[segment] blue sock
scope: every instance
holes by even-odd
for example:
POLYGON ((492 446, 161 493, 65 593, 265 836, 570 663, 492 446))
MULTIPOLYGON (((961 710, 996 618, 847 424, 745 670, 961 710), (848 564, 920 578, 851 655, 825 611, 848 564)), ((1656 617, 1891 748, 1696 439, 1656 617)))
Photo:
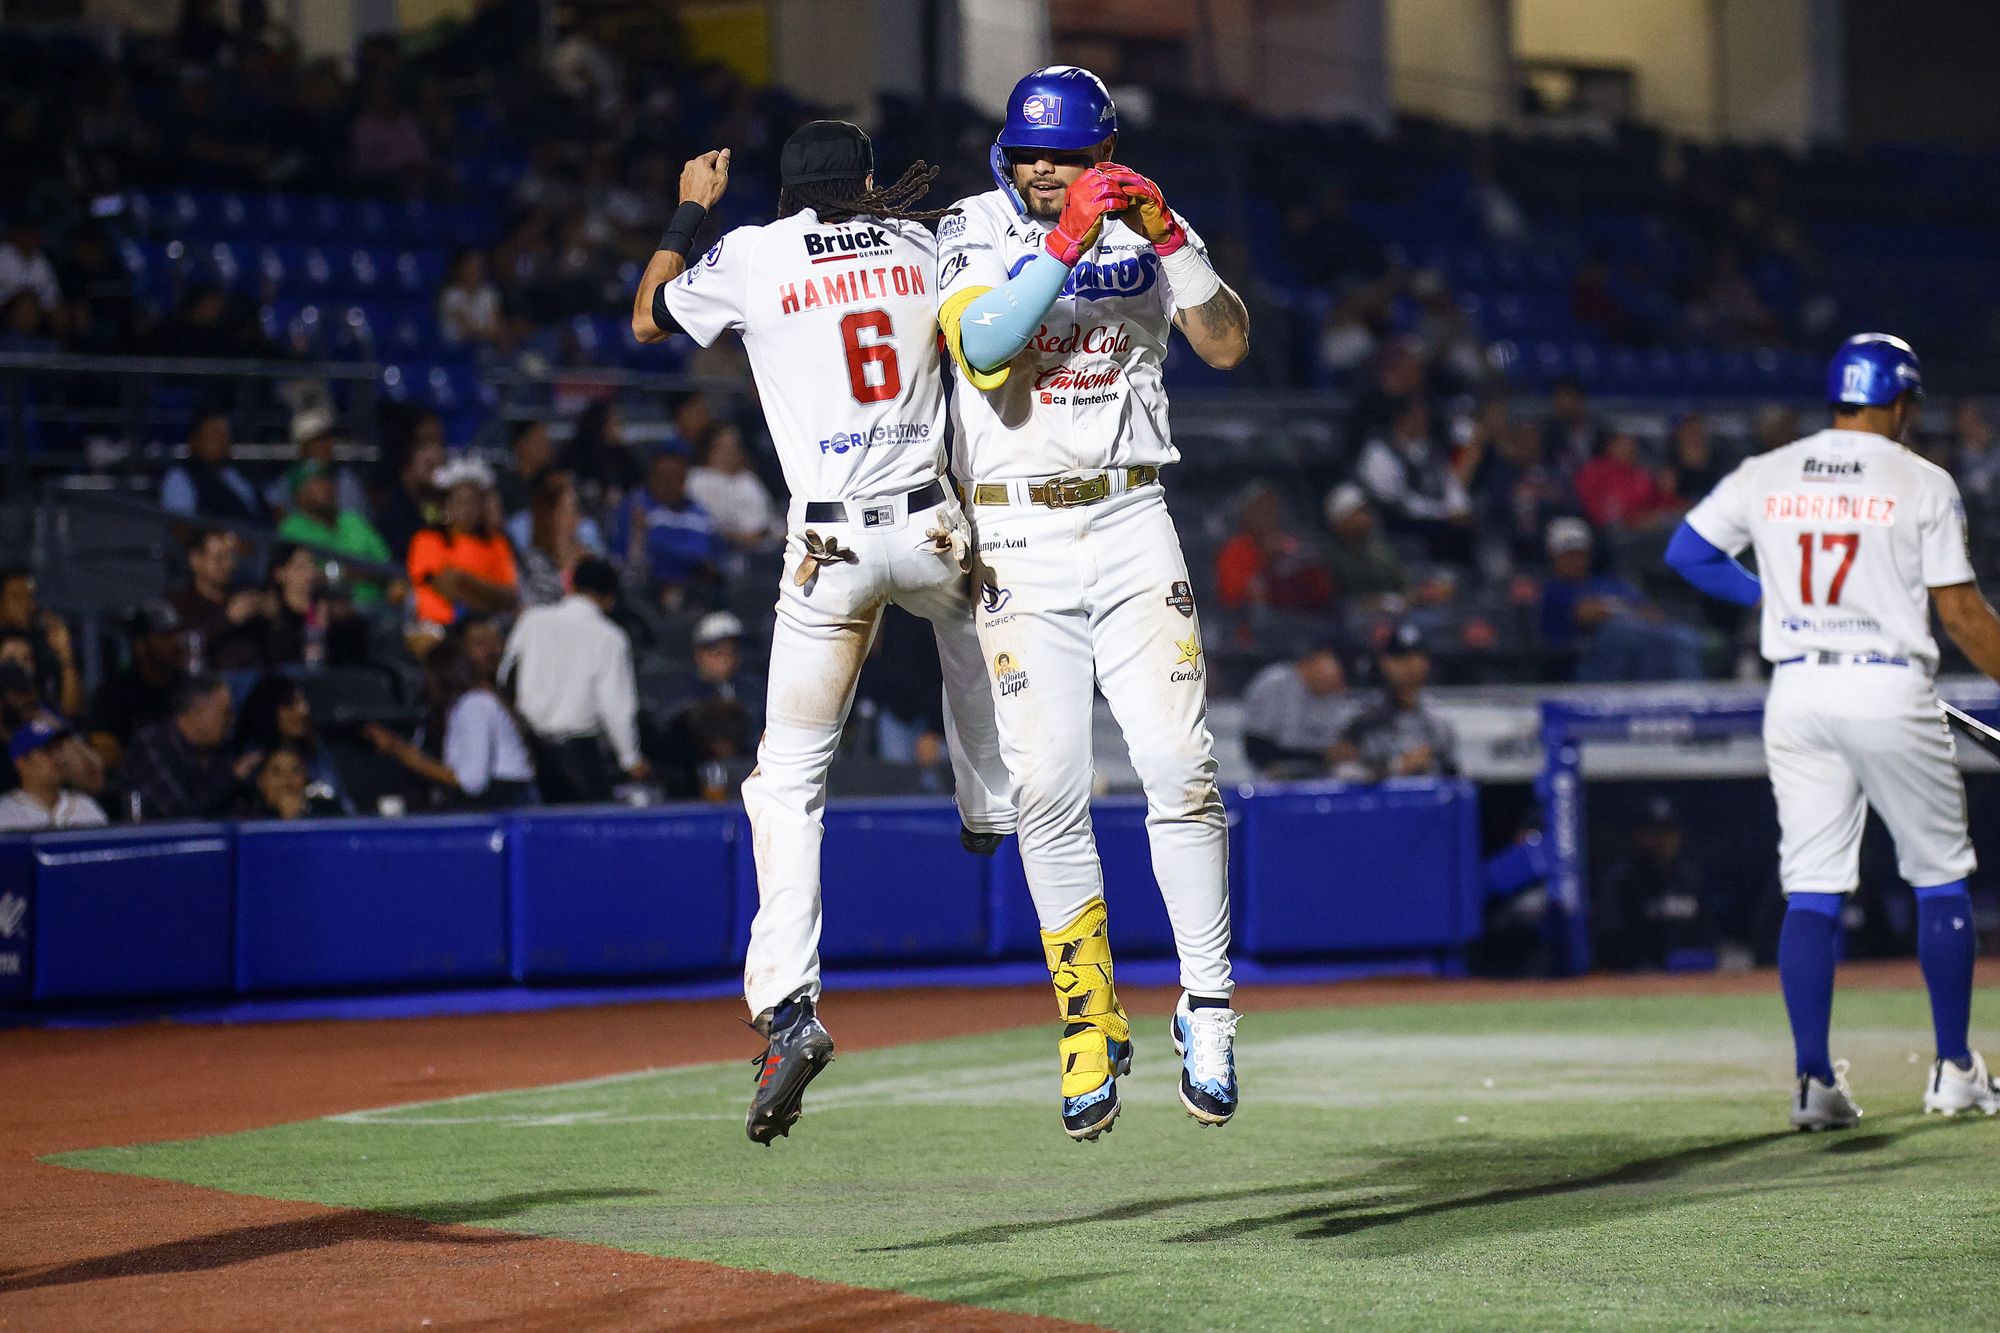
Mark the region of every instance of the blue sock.
POLYGON ((1966 883, 1963 879, 1935 886, 1916 888, 1918 955, 1931 1002, 1937 1057, 1965 1066, 1970 1065, 1968 1030, 1977 936, 1966 883))
POLYGON ((1844 893, 1799 893, 1790 894, 1777 949, 1781 987, 1795 1042, 1797 1073, 1830 1084, 1835 1080, 1828 1048, 1839 917, 1845 902, 1844 893))

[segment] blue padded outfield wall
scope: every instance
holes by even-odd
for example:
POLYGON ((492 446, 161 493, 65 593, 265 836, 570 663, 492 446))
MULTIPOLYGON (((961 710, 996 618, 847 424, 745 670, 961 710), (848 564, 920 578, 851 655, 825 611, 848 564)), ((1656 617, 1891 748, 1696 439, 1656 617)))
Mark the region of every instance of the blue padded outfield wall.
MULTIPOLYGON (((646 809, 576 808, 485 816, 157 826, 0 839, 0 1009, 19 1017, 95 1003, 529 986, 574 986, 726 978, 739 968, 757 898, 747 822, 734 807, 684 806, 646 809)), ((1239 955, 1276 963, 1418 957, 1441 963, 1480 932, 1477 790, 1467 781, 1413 781, 1370 788, 1327 785, 1245 788, 1230 796, 1232 893, 1239 955)), ((1038 929, 1012 839, 994 859, 971 857, 958 844, 958 816, 949 801, 926 799, 836 802, 826 812, 823 960, 828 967, 872 970, 1039 961, 1038 929)), ((1117 951, 1126 960, 1171 958, 1172 936, 1150 869, 1143 800, 1111 797, 1093 807, 1117 951)))

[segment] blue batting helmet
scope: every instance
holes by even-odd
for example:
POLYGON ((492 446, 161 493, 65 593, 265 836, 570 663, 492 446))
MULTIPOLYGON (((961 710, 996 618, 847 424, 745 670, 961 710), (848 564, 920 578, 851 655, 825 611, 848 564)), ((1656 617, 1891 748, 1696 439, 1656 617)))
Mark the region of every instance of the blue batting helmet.
POLYGON ((1057 65, 1037 69, 1020 80, 1009 94, 1004 123, 989 156, 995 180, 1023 214, 1027 207, 1015 189, 1004 150, 1008 148, 1039 148, 1067 152, 1091 148, 1118 132, 1116 108, 1105 84, 1092 73, 1077 66, 1057 65))
POLYGON ((1865 333, 1846 339, 1830 362, 1827 374, 1827 399, 1832 405, 1850 407, 1890 405, 1906 392, 1922 392, 1920 362, 1909 344, 1896 336, 1880 333, 1865 333))

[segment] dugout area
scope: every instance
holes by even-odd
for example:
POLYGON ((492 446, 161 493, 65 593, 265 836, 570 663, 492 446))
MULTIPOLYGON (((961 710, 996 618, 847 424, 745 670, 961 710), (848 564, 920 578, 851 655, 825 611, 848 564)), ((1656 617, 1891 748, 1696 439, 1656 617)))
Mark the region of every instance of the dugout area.
MULTIPOLYGON (((1246 991, 1240 1052, 1246 1107, 1226 1133, 1199 1132, 1172 1103, 1167 990, 1133 991, 1139 1056, 1118 1131, 1095 1146, 1070 1145, 1056 1129, 1045 989, 835 995, 827 1010, 842 1056, 811 1092, 800 1132, 766 1152, 741 1137, 751 1039, 727 1000, 373 1023, 13 1031, 0 1035, 10 1088, 0 1119, 0 1321, 7 1327, 160 1327, 269 1328, 307 1311, 324 1327, 1046 1327, 1056 1321, 1122 1328, 1370 1326, 1932 1326, 1982 1300, 2000 1123, 1926 1120, 1915 1113, 1929 1028, 1913 963, 1848 968, 1835 1022, 1868 1118, 1847 1136, 1786 1133, 1783 1031, 1767 978, 1636 978, 1524 984, 1393 982, 1246 991)), ((1974 1011, 1975 1032, 2000 1020, 1989 997, 1974 1011)))

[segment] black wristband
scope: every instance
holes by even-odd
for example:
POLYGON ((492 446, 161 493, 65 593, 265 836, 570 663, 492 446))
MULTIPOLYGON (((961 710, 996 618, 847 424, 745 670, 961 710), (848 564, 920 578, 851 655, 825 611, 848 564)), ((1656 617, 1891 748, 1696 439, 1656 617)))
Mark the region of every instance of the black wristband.
POLYGON ((707 211, 703 206, 692 202, 683 202, 678 206, 656 248, 663 251, 671 251, 685 258, 690 254, 695 234, 706 217, 707 211))

